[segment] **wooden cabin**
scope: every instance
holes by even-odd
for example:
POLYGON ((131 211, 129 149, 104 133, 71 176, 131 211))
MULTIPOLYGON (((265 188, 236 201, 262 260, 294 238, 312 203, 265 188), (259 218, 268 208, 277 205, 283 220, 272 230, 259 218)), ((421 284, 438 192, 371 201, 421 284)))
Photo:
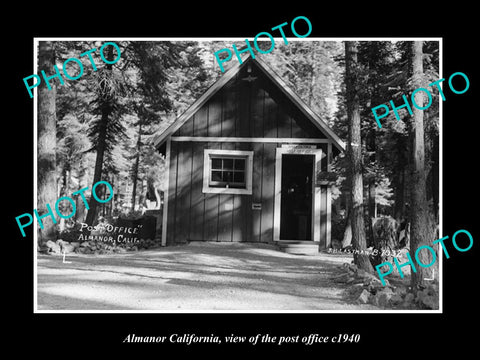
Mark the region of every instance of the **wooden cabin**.
POLYGON ((249 58, 233 66, 175 121, 155 139, 155 145, 165 155, 168 174, 168 189, 165 195, 162 230, 162 246, 196 241, 277 243, 281 248, 300 253, 307 249, 325 249, 330 246, 331 214, 331 195, 328 183, 317 181, 319 173, 329 171, 332 158, 344 149, 344 143, 285 83, 272 69, 259 58, 249 58))

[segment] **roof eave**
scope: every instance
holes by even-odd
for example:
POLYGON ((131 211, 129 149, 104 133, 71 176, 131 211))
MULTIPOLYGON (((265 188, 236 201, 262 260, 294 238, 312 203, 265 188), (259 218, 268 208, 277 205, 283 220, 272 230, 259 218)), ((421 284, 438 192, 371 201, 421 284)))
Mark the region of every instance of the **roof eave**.
POLYGON ((188 109, 160 134, 153 140, 156 149, 172 134, 176 131, 189 119, 220 89, 239 72, 240 69, 249 61, 254 61, 265 75, 272 81, 277 84, 281 90, 302 112, 306 116, 316 125, 318 129, 325 133, 339 151, 345 151, 346 147, 344 142, 334 133, 326 123, 305 104, 301 99, 263 60, 248 56, 243 59, 242 63, 238 62, 216 81, 210 87, 204 94, 191 105, 188 109))

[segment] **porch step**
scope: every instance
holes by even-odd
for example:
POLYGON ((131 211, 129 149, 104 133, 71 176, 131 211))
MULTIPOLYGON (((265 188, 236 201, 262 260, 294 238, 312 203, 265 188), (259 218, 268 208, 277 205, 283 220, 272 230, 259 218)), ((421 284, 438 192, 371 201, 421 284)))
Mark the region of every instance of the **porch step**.
POLYGON ((314 255, 319 253, 319 242, 309 241, 276 241, 276 245, 280 251, 291 254, 304 255, 314 255))

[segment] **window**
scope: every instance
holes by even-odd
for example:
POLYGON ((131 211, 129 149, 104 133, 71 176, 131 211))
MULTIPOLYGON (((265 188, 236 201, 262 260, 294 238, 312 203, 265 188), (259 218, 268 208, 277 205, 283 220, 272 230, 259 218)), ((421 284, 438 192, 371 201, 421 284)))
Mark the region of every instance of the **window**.
POLYGON ((253 155, 253 151, 220 150, 206 149, 204 155, 204 168, 203 191, 205 193, 249 194, 252 193, 251 179, 252 175, 253 155))
POLYGON ((226 157, 219 155, 210 155, 211 162, 210 181, 210 187, 239 188, 246 188, 245 173, 245 165, 247 158, 245 157, 226 157))

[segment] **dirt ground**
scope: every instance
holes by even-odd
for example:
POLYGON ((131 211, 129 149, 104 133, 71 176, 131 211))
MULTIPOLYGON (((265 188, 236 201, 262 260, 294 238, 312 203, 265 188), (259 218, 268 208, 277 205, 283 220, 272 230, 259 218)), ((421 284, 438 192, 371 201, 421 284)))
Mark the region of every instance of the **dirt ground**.
POLYGON ((60 255, 37 255, 37 310, 105 310, 120 311, 144 310, 177 312, 230 310, 251 311, 336 310, 379 310, 376 306, 353 304, 342 297, 346 286, 332 282, 332 277, 340 273, 340 265, 351 260, 350 256, 324 253, 311 256, 286 254, 269 245, 237 243, 193 243, 186 245, 119 254, 93 255, 67 254, 65 263, 60 255))

